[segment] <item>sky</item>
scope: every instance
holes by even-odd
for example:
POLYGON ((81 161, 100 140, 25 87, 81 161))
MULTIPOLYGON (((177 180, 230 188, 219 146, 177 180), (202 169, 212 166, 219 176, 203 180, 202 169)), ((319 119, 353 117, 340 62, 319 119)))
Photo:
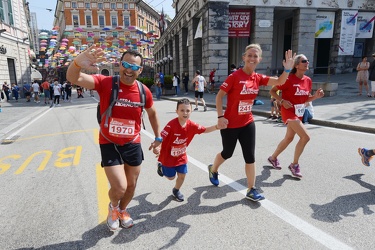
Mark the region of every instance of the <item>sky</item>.
MULTIPOLYGON (((29 8, 31 12, 36 12, 37 17, 38 29, 44 29, 51 30, 53 27, 53 23, 56 4, 58 0, 27 0, 29 3, 29 8), (46 10, 48 9, 52 9, 52 11, 46 10)), ((175 9, 171 6, 174 0, 143 0, 148 4, 158 11, 160 11, 160 13, 163 8, 164 13, 169 15, 172 19, 175 14, 175 9)))

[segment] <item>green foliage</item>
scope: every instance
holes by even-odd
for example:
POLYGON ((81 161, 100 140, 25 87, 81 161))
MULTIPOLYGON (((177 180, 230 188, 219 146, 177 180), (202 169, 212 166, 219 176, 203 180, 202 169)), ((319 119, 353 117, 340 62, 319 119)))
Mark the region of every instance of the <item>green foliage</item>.
POLYGON ((167 89, 172 89, 173 87, 173 80, 172 82, 173 76, 171 75, 165 75, 164 78, 164 88, 167 89))
POLYGON ((154 83, 154 79, 150 77, 141 77, 137 79, 139 81, 146 85, 150 90, 151 87, 154 83))

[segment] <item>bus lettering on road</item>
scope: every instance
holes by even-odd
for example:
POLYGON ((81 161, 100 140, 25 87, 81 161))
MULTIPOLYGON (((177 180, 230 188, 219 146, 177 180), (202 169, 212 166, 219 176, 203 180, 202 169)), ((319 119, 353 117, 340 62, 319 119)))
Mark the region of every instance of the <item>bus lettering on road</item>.
MULTIPOLYGON (((82 146, 72 146, 63 149, 57 153, 57 157, 58 157, 54 163, 54 167, 61 168, 66 167, 75 166, 79 165, 82 151, 82 146)), ((42 151, 36 152, 29 156, 20 166, 14 173, 14 174, 18 175, 23 173, 24 171, 33 161, 37 156, 37 161, 41 157, 41 161, 36 171, 43 171, 46 167, 50 160, 53 154, 53 152, 49 150, 44 150, 42 151)), ((0 175, 8 171, 12 166, 17 164, 18 159, 22 158, 22 156, 18 154, 14 154, 0 158, 0 175)))

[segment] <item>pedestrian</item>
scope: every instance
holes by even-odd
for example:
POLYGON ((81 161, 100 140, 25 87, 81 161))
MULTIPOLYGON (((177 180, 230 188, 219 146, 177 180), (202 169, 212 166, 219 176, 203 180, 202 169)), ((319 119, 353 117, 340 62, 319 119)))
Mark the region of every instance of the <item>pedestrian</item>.
POLYGON ((168 123, 161 132, 162 141, 160 153, 158 148, 154 153, 158 155, 159 153, 157 171, 160 176, 164 176, 170 180, 174 180, 177 174, 176 182, 172 192, 177 201, 183 201, 185 196, 179 191, 185 179, 187 171, 187 165, 188 161, 186 151, 188 146, 196 134, 207 133, 214 131, 218 129, 217 124, 206 128, 190 120, 190 116, 192 111, 192 106, 189 99, 185 98, 178 100, 176 109, 177 117, 168 122, 168 123))
POLYGON ((26 102, 30 102, 31 100, 30 101, 31 95, 31 85, 29 83, 25 82, 23 86, 24 94, 27 100, 26 102))
POLYGON ((234 73, 237 69, 235 64, 231 64, 230 69, 230 73, 228 74, 230 74, 234 73))
POLYGON ((172 79, 173 85, 173 86, 175 89, 175 95, 174 95, 176 98, 179 94, 179 90, 180 80, 178 75, 175 71, 172 79))
POLYGON ((77 98, 84 98, 83 93, 82 95, 83 91, 83 88, 81 86, 77 86, 77 98))
POLYGON ((370 162, 375 154, 375 149, 358 148, 358 152, 361 157, 361 158, 363 165, 368 166, 370 166, 370 162))
POLYGON ((60 96, 62 91, 61 88, 60 83, 59 85, 58 81, 55 81, 54 84, 53 88, 54 94, 54 99, 53 104, 57 106, 61 106, 59 102, 60 96))
POLYGON ((214 69, 211 71, 209 75, 210 90, 213 94, 215 87, 215 76, 216 68, 212 68, 214 69))
POLYGON ((156 95, 157 100, 160 100, 161 98, 162 90, 161 85, 160 78, 158 73, 156 73, 154 83, 156 95))
POLYGON ((197 111, 198 109, 198 96, 204 108, 204 112, 208 110, 207 109, 205 101, 203 98, 204 91, 205 87, 206 89, 207 83, 204 77, 202 75, 201 77, 201 72, 198 70, 196 70, 195 76, 193 80, 192 81, 193 84, 195 89, 195 107, 194 111, 197 111))
POLYGON ((373 60, 370 65, 369 70, 369 80, 371 81, 371 85, 372 97, 375 97, 375 53, 372 54, 373 60))
POLYGON ((299 136, 299 140, 295 147, 293 161, 288 167, 291 172, 293 177, 301 179, 302 175, 300 170, 299 159, 304 149, 310 138, 305 127, 302 122, 302 118, 305 110, 305 103, 315 100, 324 96, 324 91, 320 88, 313 95, 311 94, 312 88, 312 79, 304 74, 309 68, 309 61, 304 54, 300 54, 295 57, 294 65, 286 82, 282 85, 273 87, 270 91, 271 95, 281 104, 282 121, 287 125, 285 136, 278 145, 276 149, 268 159, 273 168, 280 170, 281 166, 277 157, 284 151, 293 140, 296 134, 299 136), (281 90, 281 96, 276 93, 277 90, 281 90))
POLYGON ((313 120, 314 114, 314 110, 311 100, 310 102, 306 102, 305 105, 305 110, 303 116, 302 121, 304 124, 308 124, 308 121, 309 123, 312 118, 313 120))
POLYGON ((42 89, 43 89, 45 104, 48 104, 46 103, 50 104, 50 84, 46 79, 41 85, 42 89))
POLYGON ((259 44, 249 44, 246 48, 242 56, 245 66, 229 75, 221 86, 216 97, 216 107, 218 119, 218 125, 221 134, 223 150, 216 155, 214 162, 208 166, 209 178, 212 184, 216 186, 219 186, 218 173, 219 167, 228 159, 232 157, 235 148, 238 140, 241 146, 245 163, 245 170, 248 188, 246 198, 254 201, 258 201, 264 199, 263 195, 259 194, 255 186, 255 125, 253 116, 251 109, 254 101, 259 92, 259 86, 264 85, 279 85, 285 82, 293 65, 294 56, 291 50, 285 51, 285 60, 283 60, 284 72, 279 78, 266 76, 255 72, 256 66, 260 63, 262 55, 262 50, 259 44), (223 113, 223 99, 226 95, 226 108, 223 113))
POLYGON ((369 90, 368 81, 369 76, 369 72, 368 70, 370 65, 368 61, 367 63, 367 56, 363 56, 362 59, 362 61, 358 64, 356 69, 358 70, 356 80, 358 82, 359 86, 359 91, 358 95, 361 96, 362 94, 362 85, 364 85, 368 97, 371 97, 369 90))
MULTIPOLYGON (((109 196, 110 201, 109 206, 109 211, 107 219, 107 225, 111 231, 116 230, 121 226, 125 228, 133 227, 133 221, 126 209, 133 197, 143 158, 143 154, 140 135, 141 129, 143 107, 138 104, 141 103, 140 90, 136 80, 142 71, 143 67, 143 56, 137 51, 131 50, 127 50, 121 56, 119 72, 119 83, 118 101, 126 101, 127 105, 117 102, 112 109, 111 116, 101 120, 100 127, 99 140, 101 155, 101 163, 110 185, 109 196)), ((81 72, 81 70, 95 71, 99 70, 96 65, 105 60, 104 51, 95 45, 93 45, 79 54, 70 65, 67 71, 67 80, 87 89, 93 89, 97 91, 100 99, 100 110, 102 115, 109 106, 110 98, 112 91, 112 86, 113 76, 106 76, 99 74, 91 75, 81 72)), ((143 85, 145 94, 145 103, 144 110, 147 112, 150 123, 155 136, 155 141, 151 144, 150 148, 155 148, 159 146, 162 140, 160 136, 159 123, 151 92, 145 85, 143 85)))
POLYGON ((164 82, 165 84, 165 79, 164 75, 160 69, 159 76, 160 82, 162 91, 162 95, 165 95, 165 87, 164 82))
POLYGON ((19 88, 17 83, 13 83, 12 86, 11 91, 12 89, 12 95, 15 99, 17 103, 18 102, 19 94, 19 88))
POLYGON ((184 85, 185 93, 185 95, 188 95, 189 89, 188 91, 189 77, 187 72, 185 72, 182 80, 184 85))
POLYGON ((66 101, 69 102, 71 101, 72 87, 71 83, 68 81, 67 82, 67 83, 65 87, 66 95, 66 101))
POLYGON ((40 87, 38 83, 36 82, 38 81, 34 81, 34 83, 32 85, 33 96, 34 98, 34 102, 39 103, 40 103, 39 99, 39 95, 40 87))
POLYGON ((5 81, 3 85, 3 88, 2 89, 8 102, 10 101, 10 88, 7 82, 5 81))

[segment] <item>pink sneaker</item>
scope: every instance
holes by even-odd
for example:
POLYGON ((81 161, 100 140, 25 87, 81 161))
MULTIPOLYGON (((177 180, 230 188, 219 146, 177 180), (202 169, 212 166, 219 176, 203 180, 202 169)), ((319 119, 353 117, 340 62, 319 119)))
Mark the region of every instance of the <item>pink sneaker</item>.
POLYGON ((292 174, 292 176, 300 179, 302 178, 302 176, 300 172, 300 168, 299 164, 294 164, 292 163, 288 166, 290 167, 288 167, 292 174))
POLYGON ((272 166, 274 169, 281 170, 281 167, 279 162, 277 158, 274 160, 273 160, 271 156, 268 158, 268 161, 272 166))

